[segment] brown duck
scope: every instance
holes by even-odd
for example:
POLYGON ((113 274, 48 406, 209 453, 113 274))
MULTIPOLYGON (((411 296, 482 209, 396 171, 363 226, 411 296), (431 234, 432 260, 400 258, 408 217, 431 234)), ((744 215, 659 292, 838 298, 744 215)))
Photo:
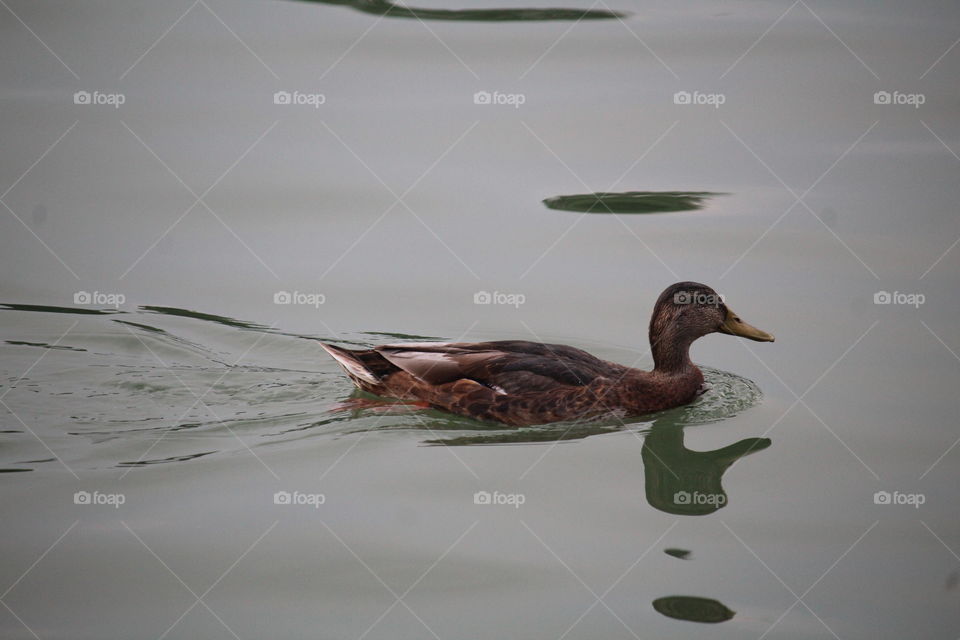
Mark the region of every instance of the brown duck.
POLYGON ((350 350, 321 343, 322 347, 338 362, 358 388, 382 396, 413 401, 464 416, 518 426, 571 420, 634 416, 679 406, 692 401, 700 391, 704 376, 688 355, 691 343, 705 335, 716 332, 772 343, 775 337, 742 321, 713 289, 697 282, 682 282, 671 285, 657 299, 650 322, 649 337, 654 363, 653 371, 643 371, 597 358, 574 347, 515 340, 473 343, 410 343, 382 345, 368 350, 350 350))

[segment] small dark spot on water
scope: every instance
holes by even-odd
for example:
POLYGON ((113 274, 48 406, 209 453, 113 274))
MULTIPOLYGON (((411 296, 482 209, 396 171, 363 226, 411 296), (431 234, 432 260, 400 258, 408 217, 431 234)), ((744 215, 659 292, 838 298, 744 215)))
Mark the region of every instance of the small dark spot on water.
POLYGON ((735 613, 717 600, 693 596, 669 596, 654 600, 652 604, 655 610, 668 617, 676 619, 705 623, 718 623, 732 619, 735 613))
POLYGON ((631 192, 597 192, 589 194, 560 195, 545 199, 543 203, 550 209, 588 213, 628 213, 637 214, 685 211, 702 209, 706 200, 712 196, 724 194, 711 192, 647 191, 633 191, 631 192))

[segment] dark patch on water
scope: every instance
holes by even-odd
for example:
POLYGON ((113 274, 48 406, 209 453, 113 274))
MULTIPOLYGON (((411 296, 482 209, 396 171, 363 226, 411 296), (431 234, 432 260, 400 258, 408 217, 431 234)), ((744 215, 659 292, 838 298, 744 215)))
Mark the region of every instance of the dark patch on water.
POLYGON ((66 307, 43 305, 37 305, 10 303, 0 303, 0 310, 11 310, 41 312, 71 314, 98 315, 107 315, 121 313, 126 313, 118 310, 109 310, 89 309, 74 307, 66 307))
POLYGON ((140 307, 143 310, 164 315, 184 317, 202 320, 240 329, 265 330, 269 328, 264 325, 256 323, 234 319, 229 317, 210 314, 184 309, 160 306, 145 305, 140 307))
POLYGON ((302 0, 314 3, 348 7, 361 12, 385 17, 427 20, 496 22, 525 21, 577 21, 597 19, 614 19, 626 17, 628 13, 607 10, 562 8, 515 8, 465 9, 457 10, 422 8, 400 6, 386 0, 302 0))
POLYGON ((4 343, 17 346, 29 346, 60 350, 86 352, 86 349, 62 345, 52 345, 40 342, 34 342, 10 340, 6 340, 4 343))
POLYGON ((182 462, 191 460, 216 453, 218 451, 208 451, 186 455, 155 459, 151 459, 117 463, 117 467, 138 467, 175 462, 182 462))
POLYGON ((733 618, 735 613, 717 600, 693 596, 669 596, 654 600, 652 604, 654 609, 665 616, 676 619, 704 623, 717 623, 727 621, 733 618))
POLYGON ((160 329, 149 325, 128 321, 115 319, 112 321, 122 324, 145 330, 151 332, 163 334, 168 333, 162 329, 160 329))
POLYGON ((401 333, 389 332, 368 331, 358 332, 364 335, 380 336, 405 340, 428 341, 435 341, 442 342, 447 340, 444 338, 401 333))
POLYGON ((711 192, 683 192, 634 191, 630 192, 599 192, 588 194, 561 195, 542 200, 549 209, 587 213, 658 213, 697 210, 702 209, 706 200, 713 196, 722 194, 711 192))

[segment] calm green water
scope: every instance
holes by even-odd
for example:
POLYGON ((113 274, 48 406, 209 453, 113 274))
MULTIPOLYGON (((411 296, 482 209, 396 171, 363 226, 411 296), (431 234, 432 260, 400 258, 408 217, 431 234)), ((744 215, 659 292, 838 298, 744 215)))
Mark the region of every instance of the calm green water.
POLYGON ((8 3, 0 20, 0 148, 0 509, 0 634, 5 638, 811 638, 955 638, 960 636, 960 528, 957 524, 960 236, 960 94, 960 13, 952 4, 602 3, 578 23, 572 6, 423 2, 8 3), (528 339, 568 343, 612 360, 647 368, 646 324, 656 295, 677 280, 699 280, 716 288, 743 319, 777 336, 771 345, 709 335, 692 348, 712 387, 692 405, 631 421, 509 430, 429 411, 354 407, 358 394, 314 340, 356 345, 407 340, 528 339), (592 209, 600 192, 611 207, 592 209))

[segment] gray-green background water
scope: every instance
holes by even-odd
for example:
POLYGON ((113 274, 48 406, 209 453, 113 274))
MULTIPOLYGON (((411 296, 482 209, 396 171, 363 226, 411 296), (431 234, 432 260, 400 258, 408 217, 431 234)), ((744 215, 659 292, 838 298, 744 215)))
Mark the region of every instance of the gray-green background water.
POLYGON ((445 12, 499 6, 427 0, 385 14, 383 3, 220 2, 5 2, 0 9, 0 359, 0 479, 0 631, 8 638, 831 638, 960 637, 957 409, 960 152, 960 12, 952 3, 790 2, 600 2, 591 8, 629 13, 621 19, 487 21, 492 16, 445 12), (623 363, 650 366, 645 323, 663 287, 687 278, 711 284, 744 319, 778 336, 772 345, 710 335, 692 348, 714 386, 696 405, 625 424, 506 431, 431 412, 350 411, 351 384, 312 339, 369 344, 409 339, 526 339, 564 342, 623 363), (558 195, 645 192, 712 192, 695 208, 646 215, 553 210, 542 202, 558 195), (482 491, 522 504, 475 504, 482 491), (691 507, 674 496, 685 491, 714 501, 691 507), (323 504, 275 504, 275 493, 298 500, 323 504), (479 292, 497 293, 494 304, 474 304, 479 292))

